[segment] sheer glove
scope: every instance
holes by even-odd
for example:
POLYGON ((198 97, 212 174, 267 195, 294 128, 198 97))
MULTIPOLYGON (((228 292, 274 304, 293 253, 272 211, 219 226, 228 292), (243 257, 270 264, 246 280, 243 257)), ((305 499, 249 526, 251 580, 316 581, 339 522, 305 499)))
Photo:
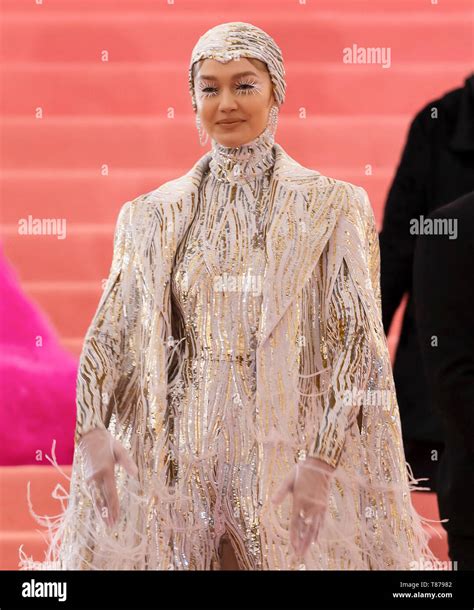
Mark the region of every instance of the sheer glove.
POLYGON ((303 557, 307 551, 311 543, 317 539, 327 508, 330 484, 335 468, 323 461, 317 458, 310 457, 303 461, 298 462, 292 469, 290 473, 278 489, 272 499, 275 504, 280 504, 290 491, 293 495, 292 513, 290 527, 290 541, 297 556, 303 557))
POLYGON ((85 434, 80 440, 78 445, 83 456, 86 482, 91 489, 95 504, 107 525, 112 526, 117 521, 119 513, 119 501, 115 481, 115 464, 121 465, 132 476, 138 479, 138 468, 123 445, 111 435, 107 429, 95 428, 85 434))

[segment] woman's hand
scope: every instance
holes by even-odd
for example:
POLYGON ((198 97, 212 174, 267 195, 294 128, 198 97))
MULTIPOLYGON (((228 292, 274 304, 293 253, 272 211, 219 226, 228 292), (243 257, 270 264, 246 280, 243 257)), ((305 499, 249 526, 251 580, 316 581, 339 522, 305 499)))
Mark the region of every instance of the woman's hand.
POLYGON ((115 481, 115 464, 120 464, 132 476, 138 479, 138 468, 122 444, 110 434, 108 430, 100 428, 94 428, 85 434, 79 442, 79 447, 83 455, 86 483, 90 486, 94 496, 94 501, 104 520, 110 526, 114 525, 119 516, 119 501, 115 481))
POLYGON ((316 540, 327 508, 329 485, 335 468, 323 461, 313 457, 297 463, 271 500, 276 504, 280 504, 290 491, 293 495, 292 514, 290 528, 290 540, 297 556, 304 556, 312 541, 316 540))

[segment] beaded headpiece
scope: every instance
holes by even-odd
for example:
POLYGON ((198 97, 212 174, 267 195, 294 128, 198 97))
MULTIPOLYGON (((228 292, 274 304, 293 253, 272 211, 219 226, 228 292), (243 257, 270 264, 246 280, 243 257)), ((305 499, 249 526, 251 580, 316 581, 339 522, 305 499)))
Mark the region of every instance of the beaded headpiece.
POLYGON ((197 61, 204 59, 215 59, 219 61, 226 62, 232 59, 237 60, 242 57, 249 57, 259 59, 266 64, 272 81, 275 100, 280 107, 283 103, 285 98, 286 84, 282 52, 271 36, 261 29, 249 23, 241 22, 230 22, 218 25, 210 29, 200 37, 193 50, 188 72, 189 86, 192 99, 193 111, 197 111, 194 85, 193 66, 197 61))

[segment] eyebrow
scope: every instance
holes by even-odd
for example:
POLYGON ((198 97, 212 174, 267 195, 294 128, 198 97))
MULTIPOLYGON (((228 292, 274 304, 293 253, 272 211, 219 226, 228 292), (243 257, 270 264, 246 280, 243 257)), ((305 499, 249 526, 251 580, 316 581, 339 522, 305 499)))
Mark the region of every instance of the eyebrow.
MULTIPOLYGON (((243 76, 250 75, 258 76, 255 72, 251 71, 244 71, 233 75, 232 79, 243 76)), ((202 75, 202 74, 198 76, 199 79, 218 80, 217 76, 211 75, 202 75)))

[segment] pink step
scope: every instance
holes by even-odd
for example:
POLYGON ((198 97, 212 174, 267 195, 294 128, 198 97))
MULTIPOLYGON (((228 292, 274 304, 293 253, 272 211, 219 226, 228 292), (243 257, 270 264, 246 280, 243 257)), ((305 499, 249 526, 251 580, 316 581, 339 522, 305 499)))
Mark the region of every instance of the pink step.
POLYGON ((23 550, 28 557, 33 557, 33 561, 39 562, 44 561, 44 554, 47 548, 47 542, 40 531, 28 530, 14 530, 10 531, 0 531, 0 570, 19 570, 19 547, 23 544, 23 550))
MULTIPOLYGON (((419 514, 424 517, 430 519, 439 520, 440 518, 436 494, 423 492, 412 492, 411 497, 413 505, 419 514)), ((430 540, 430 547, 434 554, 440 559, 444 561, 449 560, 447 544, 447 532, 441 524, 431 524, 435 530, 432 534, 430 540)))
MULTIPOLYGON (((89 14, 80 10, 73 12, 38 12, 34 13, 8 12, 3 16, 1 58, 5 61, 43 61, 100 62, 101 51, 106 49, 112 62, 132 61, 136 62, 179 61, 188 62, 195 42, 207 29, 221 20, 215 12, 209 13, 176 10, 172 9, 157 12, 104 10, 89 14), (184 44, 176 44, 177 35, 184 44)), ((457 62, 470 60, 472 52, 472 24, 469 11, 447 12, 429 10, 400 13, 344 11, 310 11, 296 3, 281 10, 251 10, 244 12, 237 6, 226 14, 226 20, 249 20, 271 33, 284 49, 287 60, 306 60, 310 57, 319 62, 342 62, 342 49, 353 46, 390 48, 393 61, 457 62)))
MULTIPOLYGON (((429 14, 434 12, 443 14, 453 12, 472 10, 472 2, 468 0, 458 0, 440 1, 436 4, 431 4, 423 0, 359 0, 318 0, 317 4, 307 1, 306 5, 301 5, 295 0, 258 0, 257 6, 261 9, 269 10, 296 9, 301 10, 304 14, 321 11, 349 11, 369 13, 416 12, 424 11, 429 14)), ((165 2, 159 3, 154 0, 100 0, 68 0, 66 4, 63 0, 48 0, 40 9, 29 0, 0 0, 0 7, 5 11, 36 15, 38 10, 49 12, 74 12, 78 11, 99 12, 106 10, 113 10, 118 12, 132 10, 136 11, 159 12, 166 10, 181 11, 196 11, 196 0, 180 0, 173 5, 167 6, 165 2)), ((210 12, 212 14, 231 11, 235 11, 235 0, 199 0, 199 7, 202 13, 210 12)), ((243 12, 251 12, 255 10, 256 0, 239 0, 239 9, 243 12)))
POLYGON ((63 337, 61 340, 61 345, 66 349, 74 356, 79 359, 83 344, 83 337, 63 337))
MULTIPOLYGON (((61 503, 50 495, 58 483, 68 492, 69 488, 69 481, 60 475, 57 470, 44 458, 44 465, 0 467, 0 486, 2 501, 2 509, 0 515, 0 532, 10 532, 14 530, 28 530, 41 529, 29 513, 28 509, 27 492, 28 481, 30 481, 31 500, 34 511, 41 516, 46 515, 50 516, 57 515, 60 511, 61 503)), ((67 476, 71 476, 71 465, 60 465, 67 476)), ((64 495, 61 490, 60 495, 64 495)))
POLYGON ((72 282, 63 284, 55 283, 49 285, 45 283, 39 283, 36 288, 29 288, 30 284, 26 283, 25 292, 48 316, 59 334, 64 337, 84 337, 88 327, 97 308, 102 292, 99 282, 72 282), (71 302, 73 302, 75 313, 71 316, 71 302))
POLYGON ((61 280, 65 282, 78 281, 95 282, 100 289, 102 280, 107 278, 112 258, 113 244, 113 227, 94 227, 88 228, 83 225, 81 233, 74 233, 69 227, 66 239, 57 239, 57 235, 37 236, 17 236, 3 235, 3 242, 6 255, 15 265, 16 270, 23 282, 34 281, 56 281, 61 280))

